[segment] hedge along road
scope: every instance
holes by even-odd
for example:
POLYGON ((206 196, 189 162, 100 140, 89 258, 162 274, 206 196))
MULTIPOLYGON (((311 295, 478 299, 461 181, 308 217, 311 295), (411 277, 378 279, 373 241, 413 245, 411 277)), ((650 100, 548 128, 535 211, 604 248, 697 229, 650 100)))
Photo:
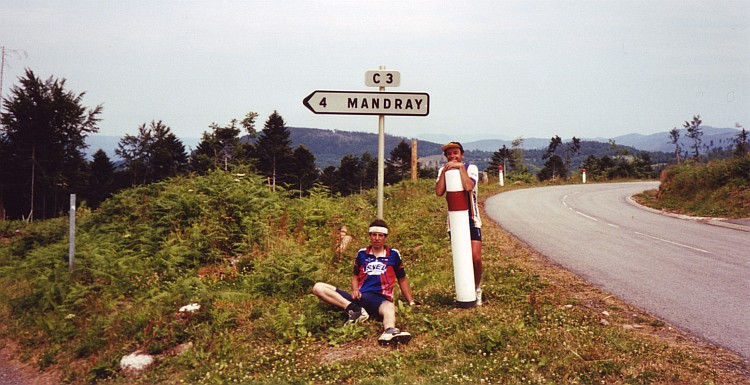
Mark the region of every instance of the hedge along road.
POLYGON ((634 194, 658 187, 659 181, 626 183, 569 185, 513 190, 490 197, 485 201, 485 212, 503 228, 551 259, 606 291, 680 328, 750 359, 750 244, 750 228, 714 226, 715 221, 700 221, 666 215, 638 206, 629 198, 634 194))

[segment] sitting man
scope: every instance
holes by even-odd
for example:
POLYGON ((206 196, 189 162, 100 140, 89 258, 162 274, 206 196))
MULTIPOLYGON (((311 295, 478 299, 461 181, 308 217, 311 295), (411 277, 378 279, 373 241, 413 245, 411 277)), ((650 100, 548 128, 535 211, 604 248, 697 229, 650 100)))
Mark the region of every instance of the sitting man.
POLYGON ((352 279, 352 290, 351 294, 326 283, 321 282, 314 284, 313 293, 324 301, 345 310, 348 314, 348 323, 354 323, 367 320, 371 314, 377 319, 382 320, 384 331, 377 341, 382 345, 386 345, 390 343, 408 343, 412 336, 407 332, 401 331, 395 327, 395 306, 393 302, 393 289, 397 280, 400 289, 410 305, 414 304, 409 284, 399 251, 386 246, 385 241, 388 235, 388 227, 385 221, 378 219, 371 223, 369 229, 370 246, 359 250, 354 265, 352 279))

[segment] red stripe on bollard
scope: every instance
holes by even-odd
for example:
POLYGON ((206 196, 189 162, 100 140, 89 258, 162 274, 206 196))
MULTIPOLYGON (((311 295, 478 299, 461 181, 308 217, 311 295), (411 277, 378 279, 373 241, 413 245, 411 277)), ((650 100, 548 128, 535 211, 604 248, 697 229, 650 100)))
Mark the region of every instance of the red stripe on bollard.
POLYGON ((469 203, 465 191, 458 191, 452 192, 448 191, 446 195, 447 202, 449 211, 463 211, 469 209, 469 203))

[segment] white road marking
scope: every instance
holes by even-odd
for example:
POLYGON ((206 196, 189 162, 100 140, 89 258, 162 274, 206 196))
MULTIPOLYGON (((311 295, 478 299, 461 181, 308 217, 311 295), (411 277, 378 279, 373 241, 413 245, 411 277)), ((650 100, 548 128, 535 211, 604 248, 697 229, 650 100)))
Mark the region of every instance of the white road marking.
POLYGON ((585 217, 594 221, 598 221, 598 219, 585 214, 578 211, 575 212, 580 215, 585 217))
POLYGON ((679 243, 661 238, 642 233, 636 231, 635 233, 646 237, 661 241, 672 244, 678 246, 686 248, 705 253, 709 253, 709 251, 697 248, 679 243))

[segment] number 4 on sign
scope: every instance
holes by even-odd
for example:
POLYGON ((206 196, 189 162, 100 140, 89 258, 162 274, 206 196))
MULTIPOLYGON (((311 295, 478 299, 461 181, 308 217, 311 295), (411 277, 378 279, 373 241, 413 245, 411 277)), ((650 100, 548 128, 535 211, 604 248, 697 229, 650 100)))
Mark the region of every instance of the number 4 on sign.
POLYGON ((323 97, 319 103, 319 105, 325 108, 326 106, 327 108, 327 103, 326 99, 327 99, 325 96, 324 99, 323 97))

